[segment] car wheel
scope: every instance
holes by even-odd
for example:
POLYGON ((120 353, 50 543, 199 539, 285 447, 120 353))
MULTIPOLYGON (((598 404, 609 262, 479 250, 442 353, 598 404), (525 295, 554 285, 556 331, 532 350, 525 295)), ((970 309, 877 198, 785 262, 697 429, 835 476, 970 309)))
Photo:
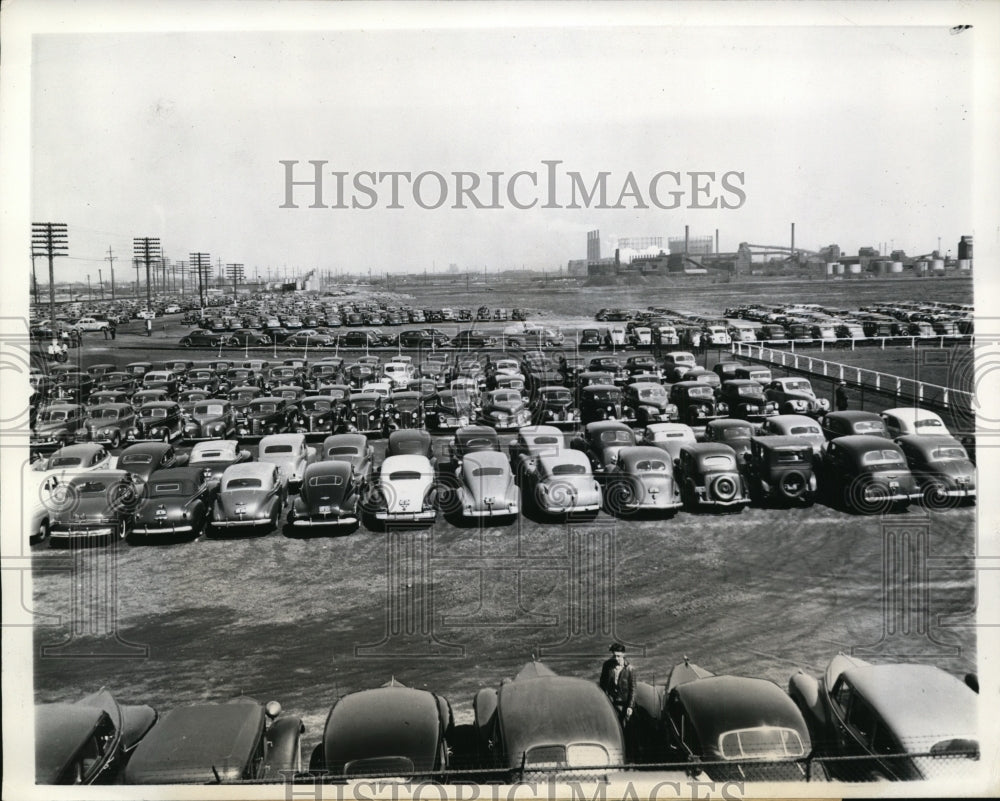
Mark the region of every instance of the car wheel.
POLYGON ((183 347, 188 348, 192 347, 192 342, 189 340, 185 341, 182 341, 181 344, 183 347))
POLYGON ((118 540, 122 541, 126 539, 128 532, 128 527, 126 521, 122 520, 120 524, 119 530, 117 536, 118 540))
POLYGON ((50 523, 48 519, 44 519, 39 527, 37 534, 37 542, 44 542, 48 538, 50 531, 50 523))
POLYGON ((859 488, 853 495, 854 504, 859 511, 865 514, 874 514, 883 511, 887 511, 890 505, 890 492, 885 486, 875 483, 869 483, 859 488))
POLYGON ((111 439, 110 446, 114 449, 118 448, 120 444, 120 434, 117 432, 115 432, 111 439))
POLYGON ((923 504, 926 508, 934 510, 942 510, 952 508, 956 505, 948 495, 946 486, 941 482, 937 480, 930 480, 924 487, 922 492, 923 496, 923 504))
POLYGON ((168 443, 170 438, 170 432, 168 431, 164 431, 161 438, 163 443, 168 443))
POLYGON ((739 489, 737 481, 729 476, 720 476, 712 483, 712 492, 718 500, 725 501, 730 501, 735 498, 739 489))
POLYGON ((780 488, 784 497, 790 500, 796 500, 804 495, 808 488, 808 483, 803 473, 793 470, 783 475, 781 479, 780 488))

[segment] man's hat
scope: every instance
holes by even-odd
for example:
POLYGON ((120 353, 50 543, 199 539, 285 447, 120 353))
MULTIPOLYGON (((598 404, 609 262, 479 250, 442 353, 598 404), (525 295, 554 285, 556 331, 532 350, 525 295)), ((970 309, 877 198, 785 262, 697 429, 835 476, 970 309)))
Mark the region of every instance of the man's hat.
POLYGON ((625 653, 626 649, 624 645, 620 643, 616 642, 609 647, 609 651, 613 653, 625 653))

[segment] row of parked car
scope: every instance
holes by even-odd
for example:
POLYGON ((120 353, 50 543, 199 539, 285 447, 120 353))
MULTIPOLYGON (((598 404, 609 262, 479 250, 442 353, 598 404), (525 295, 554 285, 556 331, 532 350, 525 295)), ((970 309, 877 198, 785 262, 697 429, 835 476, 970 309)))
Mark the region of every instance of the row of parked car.
POLYGON ((377 776, 440 781, 528 781, 546 778, 607 778, 612 771, 651 765, 717 781, 840 781, 914 780, 961 776, 980 755, 977 728, 978 686, 974 675, 962 681, 936 667, 918 664, 873 664, 840 654, 834 657, 821 678, 798 672, 790 678, 788 692, 764 679, 715 674, 685 660, 662 682, 636 682, 632 719, 624 733, 612 703, 593 681, 558 674, 542 662, 527 662, 512 680, 478 691, 473 699, 474 723, 457 727, 449 700, 436 692, 408 687, 393 678, 381 686, 348 693, 332 703, 320 739, 305 763, 302 756, 303 722, 273 701, 263 704, 250 697, 173 708, 161 714, 148 705, 124 705, 105 689, 74 702, 36 705, 36 782, 40 784, 197 784, 266 781, 338 781, 377 776))

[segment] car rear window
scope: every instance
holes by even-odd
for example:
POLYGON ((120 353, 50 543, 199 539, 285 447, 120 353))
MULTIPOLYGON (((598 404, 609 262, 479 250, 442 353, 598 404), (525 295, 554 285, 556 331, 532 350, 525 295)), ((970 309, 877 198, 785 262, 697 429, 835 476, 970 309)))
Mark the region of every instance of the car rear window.
POLYGON ((293 451, 293 445, 278 444, 280 445, 272 445, 268 446, 264 449, 265 454, 292 453, 293 451))
POLYGON ((500 467, 485 467, 483 468, 476 468, 472 471, 474 477, 487 476, 501 476, 505 473, 500 467))
POLYGON ((586 469, 583 465, 571 464, 561 464, 555 466, 552 471, 552 475, 583 475, 586 473, 586 469))
POLYGON ((314 476, 309 479, 308 486, 340 486, 344 484, 344 479, 342 476, 333 474, 327 474, 325 475, 314 476))
POLYGON ((932 458, 942 460, 964 460, 968 458, 966 451, 962 448, 957 446, 952 446, 948 447, 934 448, 931 454, 932 458))
POLYGON ((735 469, 734 459, 728 455, 722 454, 718 455, 713 455, 704 457, 703 464, 706 469, 713 469, 724 470, 735 469))
POLYGON ((759 397, 762 393, 761 387, 756 386, 746 385, 742 385, 737 388, 737 393, 739 396, 754 397, 759 397))
POLYGON ((633 436, 630 432, 622 431, 605 431, 600 434, 600 441, 605 444, 612 443, 633 443, 633 436))
POLYGON ((120 460, 122 464, 150 464, 152 461, 152 457, 150 454, 140 453, 138 454, 130 454, 123 457, 120 460))
POLYGON ((171 496, 185 494, 193 494, 194 489, 193 485, 177 481, 171 482, 156 482, 151 485, 151 494, 154 496, 171 496))
POLYGON ((79 466, 82 462, 81 458, 77 457, 56 457, 51 460, 50 465, 51 468, 70 467, 79 466))
POLYGON ((420 480, 424 475, 418 471, 394 471, 389 476, 390 481, 397 481, 420 480))
POLYGON ((643 460, 636 463, 635 467, 639 472, 666 471, 666 465, 664 461, 654 460, 643 460))
POLYGON ((226 490, 249 489, 262 488, 263 484, 260 478, 242 477, 230 479, 226 484, 226 490))
POLYGON ((536 437, 532 440, 532 444, 537 445, 545 445, 556 444, 560 441, 556 437, 550 436, 540 436, 536 437))
POLYGON ((166 418, 168 415, 168 409, 161 407, 157 407, 157 408, 141 410, 141 415, 146 417, 155 418, 166 418))
POLYGON ((790 435, 814 435, 822 433, 820 429, 816 427, 801 425, 803 426, 792 426, 789 430, 790 435))
POLYGON ((731 759, 753 758, 757 759, 770 758, 799 757, 804 756, 805 750, 799 734, 792 729, 772 727, 763 727, 726 732, 719 737, 720 749, 724 758, 731 759))
POLYGON ((808 381, 789 381, 785 382, 784 387, 786 390, 795 391, 801 391, 812 392, 811 385, 808 381))
POLYGON ((888 449, 882 450, 872 450, 867 452, 862 455, 862 464, 868 465, 885 464, 901 464, 905 462, 903 455, 895 450, 888 449))
POLYGON ((203 451, 191 457, 191 462, 205 461, 208 460, 219 459, 223 457, 223 452, 219 450, 212 451, 203 451))
POLYGON ((109 485, 104 482, 91 480, 78 483, 75 485, 78 491, 82 494, 94 494, 101 493, 108 489, 109 485))
POLYGON ((867 433, 872 432, 885 433, 885 426, 879 421, 862 421, 855 424, 854 429, 857 433, 867 433))
POLYGON ((943 428, 943 423, 939 420, 932 418, 926 418, 924 419, 918 419, 914 421, 914 428, 943 428))
POLYGON ((713 392, 712 387, 706 385, 704 386, 692 386, 687 388, 687 396, 694 398, 709 398, 713 396, 713 392))
POLYGON ((272 412, 276 410, 276 404, 272 403, 263 403, 255 405, 256 410, 262 412, 272 412))

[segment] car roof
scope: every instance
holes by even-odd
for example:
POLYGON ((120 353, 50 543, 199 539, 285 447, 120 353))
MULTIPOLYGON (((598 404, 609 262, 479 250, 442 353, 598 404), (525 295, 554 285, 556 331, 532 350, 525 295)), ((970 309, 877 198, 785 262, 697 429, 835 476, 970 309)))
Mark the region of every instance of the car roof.
MULTIPOLYGON (((131 404, 122 402, 108 402, 96 405, 89 408, 88 413, 89 414, 101 409, 127 410, 131 412, 132 408, 131 404)), ((107 390, 104 392, 120 392, 120 390, 107 390)))
POLYGON ((424 429, 397 429, 389 433, 388 441, 390 444, 401 441, 418 441, 422 443, 426 443, 431 441, 432 437, 430 433, 424 429))
POLYGON ((611 430, 624 430, 633 431, 626 423, 621 421, 609 420, 604 421, 597 421, 586 424, 585 428, 585 432, 589 434, 611 430))
POLYGON ((928 435, 906 434, 895 439, 896 443, 921 452, 927 455, 936 448, 947 447, 960 447, 965 451, 965 446, 957 439, 949 435, 928 435))
POLYGON ((894 449, 899 450, 899 447, 891 440, 885 438, 885 437, 861 434, 839 437, 830 443, 830 447, 836 446, 849 451, 861 451, 894 449))
POLYGON ((718 754, 719 736, 728 731, 766 726, 789 728, 798 732, 807 753, 810 749, 809 732, 802 714, 792 699, 777 685, 765 679, 730 676, 710 676, 679 684, 671 691, 681 699, 705 751, 718 754))
POLYGON ((463 469, 466 471, 474 467, 499 467, 503 468, 506 474, 510 472, 508 459, 503 453, 496 451, 476 451, 465 456, 463 460, 463 469))
POLYGON ((868 700, 908 750, 921 751, 939 741, 957 736, 975 735, 977 728, 977 694, 957 678, 935 666, 919 664, 857 664, 845 670, 843 674, 857 691, 868 700))
POLYGON ((618 457, 624 462, 630 465, 642 460, 648 460, 667 461, 669 464, 669 458, 663 450, 654 446, 642 445, 636 446, 628 446, 621 448, 618 452, 618 457))
POLYGON ((934 419, 941 420, 940 416, 934 412, 917 407, 897 407, 889 409, 883 411, 882 414, 894 416, 903 421, 911 422, 916 420, 929 419, 934 419))
POLYGON ((433 769, 439 751, 443 730, 438 696, 428 691, 409 688, 393 681, 390 685, 348 694, 335 703, 328 714, 323 733, 323 748, 326 764, 335 764, 389 757, 402 757, 411 760, 415 770, 433 769))
POLYGON ((493 427, 482 425, 470 425, 459 428, 455 434, 456 439, 464 439, 474 437, 481 437, 486 436, 495 438, 499 436, 497 432, 493 427))
POLYGON ((140 411, 148 409, 159 408, 165 408, 172 409, 178 406, 177 402, 166 400, 162 400, 160 401, 150 401, 142 404, 140 411))
POLYGON ((415 471, 427 474, 433 474, 433 469, 429 460, 426 456, 419 454, 401 454, 386 457, 382 463, 381 467, 383 475, 393 471, 415 471))
POLYGON ((650 381, 638 381, 629 385, 630 388, 637 390, 653 388, 657 388, 665 391, 665 387, 661 383, 650 381))
POLYGON ((844 410, 840 411, 835 411, 827 413, 826 418, 841 419, 849 421, 876 421, 881 422, 881 416, 874 412, 859 410, 844 410))
POLYGON ((352 446, 358 448, 362 453, 368 445, 367 438, 364 434, 354 433, 333 434, 323 440, 323 446, 324 450, 335 446, 352 446))
POLYGON ((222 478, 226 481, 236 478, 255 478, 266 479, 273 475, 275 468, 275 464, 268 462, 244 462, 228 466, 223 473, 222 478))
POLYGON ((794 450, 800 450, 805 449, 812 450, 811 445, 800 436, 790 435, 756 435, 750 438, 752 442, 756 442, 765 447, 771 449, 794 450))
POLYGON ((70 456, 87 456, 104 450, 104 446, 97 443, 82 443, 78 444, 67 445, 60 448, 52 454, 53 457, 57 455, 61 457, 70 456))
POLYGON ((721 455, 726 455, 735 458, 735 452, 732 447, 720 442, 698 442, 694 443, 686 443, 681 447, 681 452, 687 451, 696 456, 721 455))
POLYGON ((194 481, 197 485, 201 483, 202 470, 196 466, 184 466, 164 469, 155 471, 148 480, 150 483, 162 481, 194 481))
POLYGON ((266 446, 275 445, 304 445, 306 436, 302 433, 280 433, 263 436, 259 443, 258 452, 263 453, 266 446))
POLYGON ((40 783, 55 783, 81 746, 92 733, 105 712, 102 708, 81 704, 54 703, 35 705, 35 755, 36 781, 40 783))
POLYGON ((161 456, 174 447, 169 443, 147 441, 136 443, 125 448, 119 453, 119 464, 121 461, 122 457, 135 453, 146 453, 161 456))
POLYGON ((588 456, 581 451, 573 449, 563 449, 557 455, 547 454, 543 454, 538 457, 539 465, 547 472, 551 472, 553 468, 559 465, 567 464, 582 465, 590 472, 590 461, 588 456))
POLYGON ((655 433, 659 432, 680 433, 688 434, 693 438, 695 435, 693 430, 688 424, 668 422, 653 423, 646 426, 646 430, 655 433))
POLYGON ((706 426, 708 428, 719 429, 734 428, 738 428, 742 429, 749 428, 753 429, 753 424, 747 420, 728 418, 722 418, 709 421, 706 426))
POLYGON ((602 384, 597 383, 593 384, 589 384, 581 390, 586 393, 594 393, 603 390, 615 390, 620 391, 620 388, 612 384, 602 384))
POLYGON ((109 469, 107 470, 75 472, 70 477, 70 483, 79 484, 94 481, 120 481, 127 478, 132 474, 129 471, 116 469, 109 469))
POLYGON ((815 419, 806 415, 796 414, 779 414, 768 418, 769 423, 779 424, 785 426, 810 424, 818 427, 819 425, 815 419))
POLYGON ((238 442, 235 440, 208 440, 194 443, 191 449, 189 461, 193 461, 201 456, 204 452, 220 451, 225 454, 236 454, 238 451, 238 442))
POLYGON ((523 426, 518 429, 518 435, 526 439, 541 436, 553 436, 558 437, 561 442, 563 438, 563 434, 561 430, 554 426, 546 425, 531 425, 527 426, 523 426))
POLYGON ((126 768, 125 781, 130 784, 168 784, 184 782, 214 782, 216 770, 220 779, 237 780, 243 777, 243 770, 264 729, 265 714, 262 706, 251 699, 240 700, 222 704, 204 704, 174 709, 164 713, 136 749, 126 768))
POLYGON ((310 463, 305 469, 303 481, 314 475, 323 475, 334 474, 347 475, 351 473, 353 469, 352 465, 348 461, 332 460, 324 460, 310 463))

